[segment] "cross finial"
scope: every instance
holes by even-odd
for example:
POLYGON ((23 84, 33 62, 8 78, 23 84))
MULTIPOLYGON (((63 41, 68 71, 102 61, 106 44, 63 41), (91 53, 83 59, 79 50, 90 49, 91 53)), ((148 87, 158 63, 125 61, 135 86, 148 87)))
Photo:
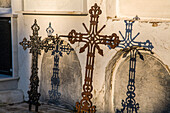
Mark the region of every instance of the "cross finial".
POLYGON ((99 6, 95 3, 94 6, 92 6, 90 10, 89 9, 89 13, 91 14, 91 17, 98 17, 102 12, 99 6))
POLYGON ((31 28, 33 31, 33 36, 38 36, 38 32, 40 29, 40 28, 37 23, 37 20, 35 18, 34 23, 31 28))
POLYGON ((98 22, 99 16, 102 12, 99 6, 95 3, 94 6, 93 5, 89 11, 91 17, 90 22, 90 26, 88 30, 86 26, 83 22, 83 25, 87 33, 78 33, 74 30, 71 31, 68 36, 70 37, 68 38, 71 44, 74 44, 76 42, 85 42, 86 44, 82 47, 80 49, 80 53, 84 52, 86 48, 88 48, 90 44, 94 45, 96 49, 97 49, 99 54, 103 56, 103 51, 104 50, 100 49, 99 44, 103 44, 108 45, 113 49, 117 46, 118 46, 118 45, 120 41, 119 42, 119 37, 114 33, 110 36, 104 35, 100 35, 100 32, 105 28, 105 24, 101 29, 98 30, 98 22))
POLYGON ((54 30, 51 26, 51 22, 49 22, 49 26, 46 30, 48 36, 52 36, 52 34, 54 31, 54 30))

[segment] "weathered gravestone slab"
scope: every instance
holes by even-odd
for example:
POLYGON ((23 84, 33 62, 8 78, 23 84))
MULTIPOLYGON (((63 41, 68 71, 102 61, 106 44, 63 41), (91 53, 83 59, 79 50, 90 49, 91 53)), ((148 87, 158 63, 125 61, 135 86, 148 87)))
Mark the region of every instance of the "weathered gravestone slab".
MULTIPOLYGON (((64 53, 62 57, 60 57, 59 67, 59 71, 60 85, 58 90, 61 94, 60 100, 62 105, 63 103, 61 102, 65 102, 68 103, 73 106, 75 106, 75 102, 79 100, 81 96, 79 92, 83 91, 82 90, 82 77, 80 63, 76 54, 75 51, 72 51, 69 55, 65 54, 64 53)), ((44 101, 48 101, 49 99, 49 90, 51 90, 51 78, 53 74, 54 60, 54 56, 49 52, 50 53, 45 53, 42 60, 41 70, 40 86, 41 100, 44 101)), ((64 45, 66 45, 68 43, 64 41, 64 45)))
MULTIPOLYGON (((137 54, 136 63, 135 86, 135 92, 136 96, 135 98, 136 102, 138 102, 140 107, 139 112, 142 113, 166 113, 170 112, 170 107, 169 109, 170 103, 170 96, 169 98, 170 92, 170 74, 169 72, 161 61, 152 55, 147 53, 142 53, 143 57, 144 57, 144 61, 140 59, 138 55, 137 54)), ((123 108, 122 107, 121 103, 123 98, 124 100, 127 96, 125 92, 127 92, 127 84, 129 77, 128 75, 129 71, 129 67, 128 69, 130 57, 127 57, 119 66, 115 77, 114 94, 113 100, 114 110, 123 108)))

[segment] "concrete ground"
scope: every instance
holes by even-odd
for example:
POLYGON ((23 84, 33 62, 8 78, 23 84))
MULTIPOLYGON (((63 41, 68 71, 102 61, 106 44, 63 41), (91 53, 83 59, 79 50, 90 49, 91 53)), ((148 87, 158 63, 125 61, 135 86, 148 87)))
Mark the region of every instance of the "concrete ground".
MULTIPOLYGON (((0 104, 0 113, 36 113, 35 111, 35 107, 33 105, 32 110, 33 111, 29 111, 28 108, 28 104, 26 103, 22 103, 18 104, 14 104, 10 105, 4 104, 0 104)), ((40 106, 39 107, 39 111, 38 113, 74 113, 73 111, 57 106, 53 105, 43 104, 40 106)))

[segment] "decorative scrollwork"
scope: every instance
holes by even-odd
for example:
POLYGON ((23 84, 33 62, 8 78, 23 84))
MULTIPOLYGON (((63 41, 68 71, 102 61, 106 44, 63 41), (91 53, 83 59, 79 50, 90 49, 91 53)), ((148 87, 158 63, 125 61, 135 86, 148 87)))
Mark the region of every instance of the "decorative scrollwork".
POLYGON ((105 25, 99 30, 98 29, 98 20, 99 16, 102 12, 100 8, 97 4, 94 4, 89 11, 90 15, 90 26, 88 30, 86 26, 83 22, 83 25, 87 33, 79 33, 74 30, 70 30, 72 31, 68 34, 68 39, 72 45, 73 44, 76 42, 85 42, 85 44, 84 46, 80 48, 80 53, 84 52, 87 47, 88 51, 87 49, 87 55, 85 77, 85 82, 83 86, 83 90, 82 95, 83 99, 82 99, 79 104, 77 101, 76 106, 76 108, 78 113, 92 113, 96 112, 95 108, 97 107, 93 106, 91 99, 92 99, 92 95, 91 93, 93 89, 92 82, 94 65, 95 49, 97 49, 99 54, 103 56, 103 51, 100 47, 99 45, 101 44, 108 45, 113 49, 120 43, 119 38, 114 32, 113 34, 109 36, 105 35, 100 35, 100 32, 104 29, 105 25))
POLYGON ((31 27, 31 28, 33 31, 33 36, 38 36, 38 32, 40 29, 40 28, 37 23, 37 20, 35 18, 34 23, 31 27))
POLYGON ((53 44, 49 44, 50 41, 53 40, 53 37, 52 37, 49 39, 48 40, 46 39, 42 41, 41 42, 41 38, 42 37, 38 36, 38 32, 40 29, 40 28, 37 23, 37 20, 35 19, 34 23, 31 27, 32 31, 33 29, 33 34, 34 35, 30 36, 30 41, 28 41, 25 37, 22 42, 18 43, 21 45, 22 45, 24 50, 27 50, 25 49, 30 48, 30 53, 32 53, 32 63, 31 70, 32 74, 31 72, 30 83, 30 90, 28 91, 29 99, 28 104, 29 102, 29 110, 31 110, 32 105, 33 105, 37 106, 35 107, 35 111, 38 112, 38 106, 41 104, 37 101, 39 101, 40 93, 38 93, 39 80, 38 75, 38 54, 41 54, 41 50, 45 49, 43 50, 46 52, 50 49, 54 49, 53 44))
MULTIPOLYGON (((89 12, 91 16, 91 18, 95 17, 99 18, 99 15, 102 14, 102 11, 99 6, 95 3, 94 6, 92 6, 90 10, 89 11, 89 12)), ((94 19, 94 21, 95 21, 95 20, 94 19)), ((97 22, 98 22, 98 21, 97 20, 97 22)))

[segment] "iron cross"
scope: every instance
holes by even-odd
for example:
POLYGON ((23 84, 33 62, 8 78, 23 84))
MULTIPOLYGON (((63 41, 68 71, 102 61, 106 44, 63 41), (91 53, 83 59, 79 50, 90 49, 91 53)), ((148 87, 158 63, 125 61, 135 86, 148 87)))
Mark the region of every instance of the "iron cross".
POLYGON ((38 106, 41 104, 37 101, 39 101, 40 93, 38 93, 39 80, 38 75, 38 55, 41 54, 41 50, 44 50, 46 52, 49 50, 54 49, 53 44, 49 44, 50 41, 53 40, 52 37, 45 39, 41 41, 41 37, 38 34, 38 30, 39 32, 40 28, 37 24, 37 20, 35 19, 34 23, 31 28, 33 30, 33 34, 34 35, 30 36, 30 41, 28 41, 25 37, 22 42, 18 43, 21 45, 22 45, 24 50, 27 50, 25 49, 30 48, 30 53, 32 53, 32 65, 31 69, 30 86, 30 90, 28 91, 29 99, 28 104, 29 102, 29 110, 31 110, 32 105, 33 105, 37 106, 35 107, 35 111, 38 112, 38 106))
MULTIPOLYGON (((71 48, 71 46, 67 43, 66 45, 63 40, 60 39, 58 35, 56 35, 56 37, 54 41, 55 45, 54 44, 55 48, 52 52, 52 55, 54 55, 54 63, 53 74, 51 78, 51 84, 52 88, 53 89, 49 90, 49 96, 50 98, 49 103, 58 104, 60 104, 59 101, 61 94, 58 90, 59 88, 60 83, 59 72, 59 58, 63 56, 63 53, 66 53, 68 56, 72 50, 73 52, 73 48, 71 48)), ((48 36, 49 37, 53 37, 52 34, 54 31, 55 30, 51 27, 51 23, 49 23, 49 27, 46 29, 48 36)))
POLYGON ((113 34, 109 36, 105 35, 100 35, 100 33, 103 29, 106 26, 104 25, 99 31, 98 28, 98 22, 99 16, 102 12, 100 8, 97 4, 94 4, 89 11, 91 19, 90 20, 90 24, 89 31, 83 22, 83 25, 87 33, 79 33, 74 30, 71 31, 68 36, 68 39, 72 45, 73 44, 76 42, 84 42, 85 44, 84 46, 80 48, 80 53, 84 52, 87 47, 87 56, 86 65, 85 78, 82 95, 83 99, 79 102, 76 103, 76 108, 78 113, 93 113, 96 111, 95 107, 92 103, 91 98, 92 100, 92 93, 91 93, 93 89, 92 83, 94 64, 95 50, 97 49, 99 54, 103 56, 103 51, 100 47, 99 44, 108 45, 113 49, 119 44, 119 38, 114 32, 113 34))
POLYGON ((122 104, 121 102, 123 108, 121 110, 117 110, 117 113, 121 113, 125 112, 126 109, 127 113, 138 113, 139 107, 139 103, 136 103, 135 96, 135 82, 136 64, 136 58, 137 54, 139 55, 142 60, 144 60, 143 55, 138 51, 141 50, 150 51, 152 53, 151 49, 152 50, 154 48, 151 42, 148 40, 145 42, 139 42, 135 41, 136 37, 141 33, 139 33, 134 37, 132 39, 132 31, 133 23, 136 21, 130 21, 126 20, 124 21, 126 25, 126 29, 125 38, 119 30, 119 32, 121 35, 123 39, 120 43, 118 47, 123 48, 125 52, 124 57, 130 52, 129 70, 129 79, 127 87, 127 94, 126 92, 127 98, 124 100, 122 100, 122 104), (139 48, 139 47, 143 47, 144 48, 139 48))

